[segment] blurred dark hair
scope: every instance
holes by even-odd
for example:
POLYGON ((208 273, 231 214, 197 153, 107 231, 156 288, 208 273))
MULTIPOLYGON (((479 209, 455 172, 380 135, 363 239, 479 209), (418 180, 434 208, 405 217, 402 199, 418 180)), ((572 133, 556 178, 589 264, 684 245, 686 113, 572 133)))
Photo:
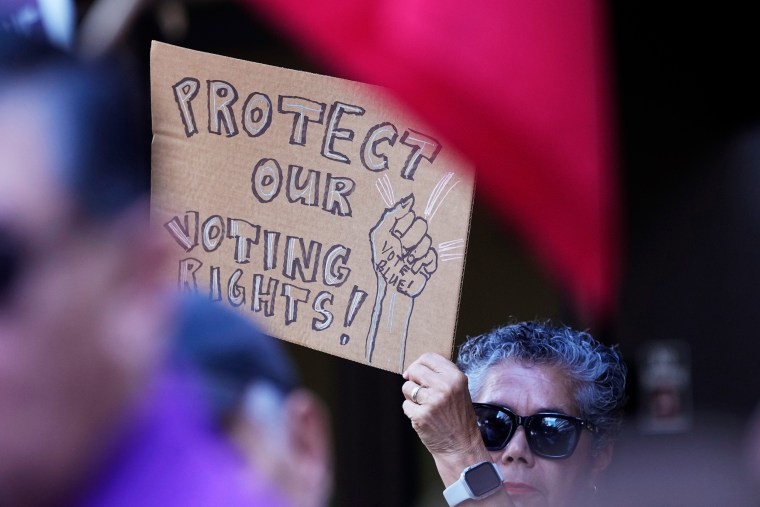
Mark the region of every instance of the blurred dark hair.
POLYGON ((95 62, 84 62, 42 40, 22 37, 16 34, 0 31, 0 96, 16 89, 33 94, 53 114, 49 134, 53 139, 40 139, 40 146, 52 146, 58 160, 61 182, 85 214, 95 218, 112 218, 140 198, 147 195, 149 188, 149 135, 146 128, 145 113, 147 104, 123 66, 114 59, 105 59, 95 62))
POLYGON ((172 350, 173 358, 178 364, 188 366, 200 374, 203 389, 214 418, 222 422, 233 413, 244 401, 247 389, 254 384, 266 384, 281 396, 285 396, 301 384, 294 364, 280 341, 261 332, 257 326, 230 308, 210 301, 202 296, 186 295, 182 300, 179 329, 172 350))

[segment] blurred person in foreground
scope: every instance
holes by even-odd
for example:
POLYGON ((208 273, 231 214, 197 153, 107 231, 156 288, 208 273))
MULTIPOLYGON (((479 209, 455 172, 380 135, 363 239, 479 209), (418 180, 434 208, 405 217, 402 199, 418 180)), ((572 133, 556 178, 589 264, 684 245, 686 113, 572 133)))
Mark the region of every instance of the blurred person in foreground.
POLYGON ((76 15, 76 8, 74 0, 3 0, 0 4, 0 31, 13 33, 20 37, 43 39, 60 48, 66 50, 72 47, 75 33, 76 15))
POLYGON ((585 506, 592 502, 600 475, 610 463, 615 438, 622 423, 626 368, 616 347, 605 346, 586 333, 538 322, 522 322, 501 327, 466 341, 459 350, 457 366, 438 354, 424 354, 404 372, 404 411, 433 458, 446 488, 444 495, 450 505, 483 505, 529 507, 552 507, 585 506))
POLYGON ((176 346, 177 359, 200 372, 204 393, 211 407, 213 419, 219 430, 229 438, 253 474, 262 474, 285 494, 293 507, 324 507, 328 505, 333 486, 332 475, 331 434, 327 411, 323 404, 311 391, 300 385, 297 372, 281 343, 274 338, 263 334, 252 323, 229 308, 203 302, 185 314, 176 346))
POLYGON ((745 456, 746 466, 755 489, 756 493, 760 496, 760 405, 759 405, 750 419, 746 433, 746 445, 745 456))
POLYGON ((173 334, 178 303, 163 284, 165 245, 148 229, 147 174, 135 114, 140 106, 126 76, 110 63, 85 65, 46 44, 0 32, 0 506, 87 505, 195 506, 284 505, 279 496, 260 480, 255 489, 248 478, 244 483, 240 459, 213 430, 192 378, 166 361, 165 350, 173 334))

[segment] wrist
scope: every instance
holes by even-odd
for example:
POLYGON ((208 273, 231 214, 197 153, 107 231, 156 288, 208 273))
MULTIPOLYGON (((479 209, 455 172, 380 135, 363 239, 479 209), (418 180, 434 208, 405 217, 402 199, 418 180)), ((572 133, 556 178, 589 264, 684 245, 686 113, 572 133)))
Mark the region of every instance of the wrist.
POLYGON ((455 507, 471 500, 482 500, 500 492, 503 494, 503 477, 497 465, 489 460, 471 465, 463 469, 457 481, 446 487, 443 493, 445 499, 450 507, 455 507))
POLYGON ((462 452, 434 454, 433 458, 440 476, 445 486, 449 486, 460 479, 463 470, 468 467, 484 461, 491 461, 491 457, 488 451, 481 444, 480 447, 474 447, 462 452))

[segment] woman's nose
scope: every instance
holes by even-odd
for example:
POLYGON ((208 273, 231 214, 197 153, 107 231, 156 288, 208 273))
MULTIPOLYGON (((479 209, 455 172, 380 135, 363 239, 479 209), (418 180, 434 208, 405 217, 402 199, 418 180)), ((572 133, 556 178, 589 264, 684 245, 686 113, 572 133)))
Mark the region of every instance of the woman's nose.
POLYGON ((530 466, 534 465, 534 456, 528 444, 524 427, 519 426, 503 451, 501 458, 502 462, 507 463, 524 463, 530 466))

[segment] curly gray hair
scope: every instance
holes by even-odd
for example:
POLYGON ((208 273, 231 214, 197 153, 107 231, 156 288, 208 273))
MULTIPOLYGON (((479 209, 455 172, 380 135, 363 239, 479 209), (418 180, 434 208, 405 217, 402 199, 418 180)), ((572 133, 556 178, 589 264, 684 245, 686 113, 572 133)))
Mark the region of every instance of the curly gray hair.
POLYGON ((479 336, 469 338, 460 348, 457 363, 468 378, 470 394, 474 399, 482 388, 488 369, 506 360, 513 360, 524 363, 556 366, 565 371, 575 385, 575 397, 581 417, 588 420, 599 428, 594 447, 596 452, 620 432, 623 417, 622 408, 625 402, 625 387, 627 368, 617 347, 603 345, 586 332, 577 331, 565 326, 553 326, 547 322, 528 321, 506 325, 479 336))

